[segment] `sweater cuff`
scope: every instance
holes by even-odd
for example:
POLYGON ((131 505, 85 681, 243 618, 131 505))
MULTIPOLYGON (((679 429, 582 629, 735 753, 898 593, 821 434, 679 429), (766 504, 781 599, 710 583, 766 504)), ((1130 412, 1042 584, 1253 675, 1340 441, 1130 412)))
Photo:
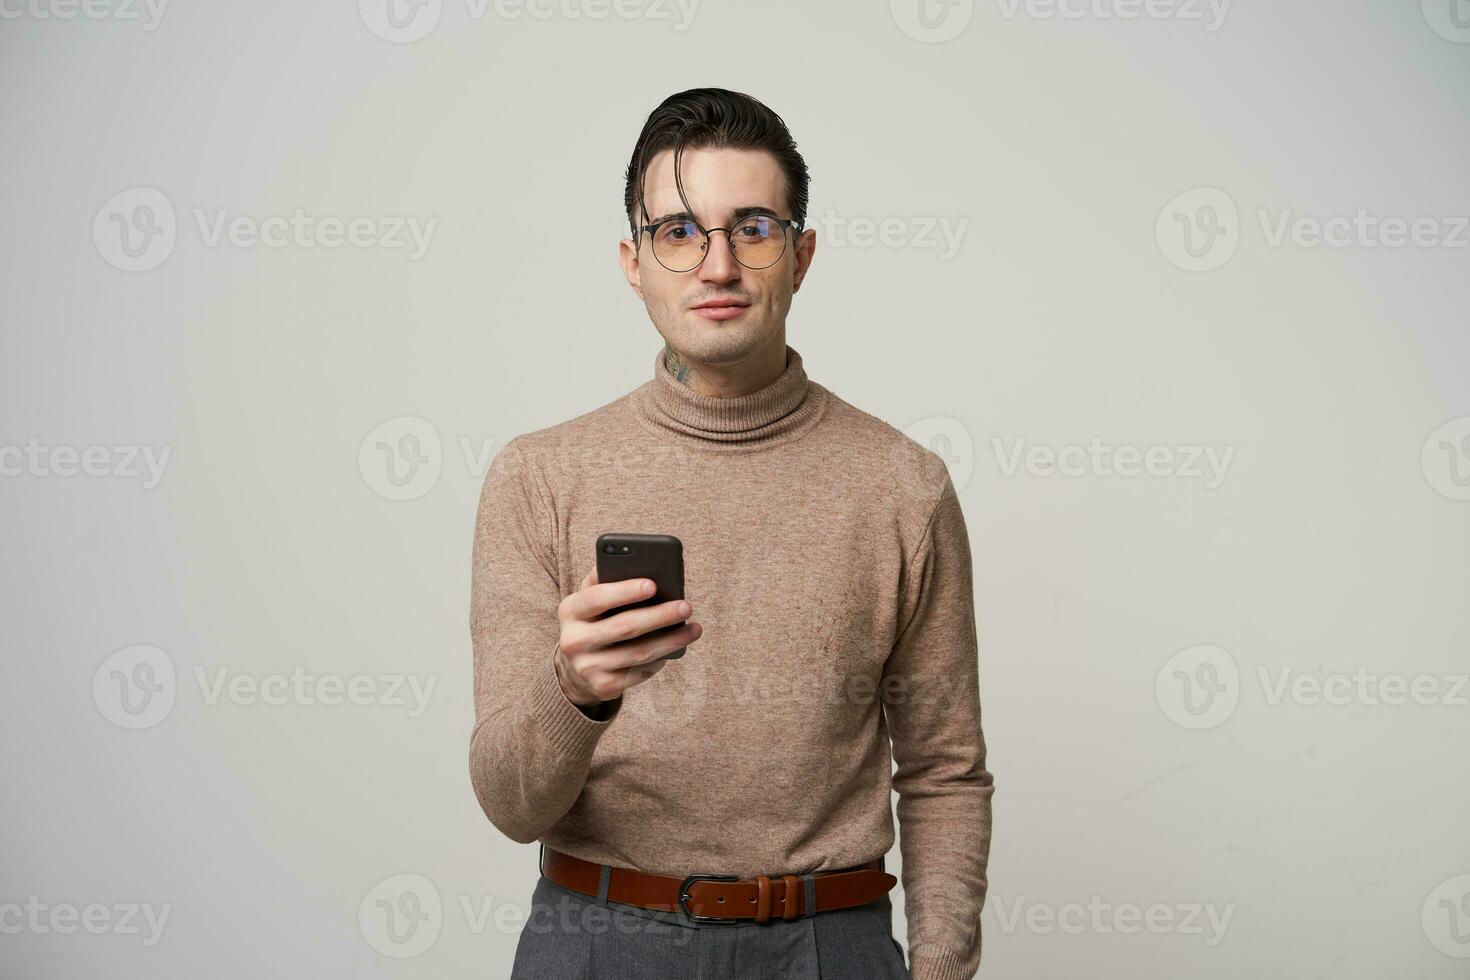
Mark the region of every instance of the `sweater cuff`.
POLYGON ((912 980, 973 980, 974 972, 964 973, 964 953, 951 949, 933 946, 923 949, 911 950, 909 967, 912 980))
POLYGON ((530 691, 530 712, 549 741, 562 753, 568 755, 589 754, 619 712, 621 705, 621 697, 608 703, 603 720, 593 720, 566 697, 556 673, 554 661, 547 657, 546 666, 530 691))

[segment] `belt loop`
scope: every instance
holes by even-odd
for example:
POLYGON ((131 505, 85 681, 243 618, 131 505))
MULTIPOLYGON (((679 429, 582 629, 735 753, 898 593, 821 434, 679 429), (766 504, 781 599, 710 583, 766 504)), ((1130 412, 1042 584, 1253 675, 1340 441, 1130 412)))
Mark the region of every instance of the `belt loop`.
POLYGON ((608 901, 608 897, 612 867, 604 863, 600 867, 600 879, 597 900, 599 905, 606 906, 608 901))
POLYGON ((802 876, 805 881, 805 916, 812 916, 816 914, 816 896, 815 873, 808 873, 802 876))

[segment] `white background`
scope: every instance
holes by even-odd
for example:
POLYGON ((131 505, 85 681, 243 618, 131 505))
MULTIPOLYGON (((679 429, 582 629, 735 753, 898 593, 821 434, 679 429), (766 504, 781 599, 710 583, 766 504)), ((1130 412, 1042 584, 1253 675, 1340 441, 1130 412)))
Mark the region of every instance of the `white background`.
POLYGON ((183 3, 65 19, 56 0, 5 0, 0 27, 0 464, 0 644, 0 974, 22 977, 506 977, 519 926, 478 925, 464 910, 524 908, 537 852, 502 838, 479 812, 470 784, 469 537, 484 463, 512 436, 594 409, 646 380, 659 339, 615 264, 625 169, 644 116, 672 91, 704 84, 747 90, 784 116, 810 166, 818 252, 787 325, 813 379, 900 428, 945 435, 974 550, 984 721, 997 793, 982 976, 1463 978, 1470 947, 1470 792, 1463 757, 1470 725, 1465 597, 1470 584, 1470 422, 1470 250, 1461 245, 1272 244, 1274 221, 1354 216, 1452 219, 1470 214, 1470 33, 1455 29, 1448 2, 1241 2, 1216 15, 1191 1, 1125 20, 1118 4, 932 6, 926 30, 912 5, 702 1, 688 20, 671 1, 593 20, 588 3, 474 10, 449 0, 413 42, 384 39, 383 3, 183 3), (198 221, 292 215, 435 221, 427 249, 210 244, 198 221), (1013 448, 1087 446, 1206 447, 1232 454, 1223 478, 1007 468, 1013 448), (210 697, 218 678, 285 676, 433 683, 426 705, 210 697), (122 271, 110 200, 135 188, 155 188, 175 210, 173 249, 144 271, 122 271), (1167 205, 1199 187, 1221 191, 1238 211, 1207 271, 1186 271, 1167 205), (113 654, 141 645, 174 685, 174 704, 136 729, 119 723, 113 654), (15 462, 27 446, 169 451, 161 481, 15 462), (5 908, 149 905, 170 910, 156 943, 123 927, 64 932, 5 908), (1360 671, 1437 684, 1434 703, 1382 704, 1371 682, 1336 705, 1273 690, 1281 678, 1323 681, 1360 671), (394 501, 371 432, 400 447, 405 416, 425 420, 424 482, 394 501), (414 938, 384 938, 379 900, 407 883, 442 903, 414 938), (1232 711, 1192 728, 1177 679, 1211 656, 1232 711), (923 244, 929 218, 965 230, 954 254, 923 244), (1161 933, 1126 931, 1129 904, 1173 919, 1161 933), (894 220, 888 244, 854 241, 852 222, 894 220))

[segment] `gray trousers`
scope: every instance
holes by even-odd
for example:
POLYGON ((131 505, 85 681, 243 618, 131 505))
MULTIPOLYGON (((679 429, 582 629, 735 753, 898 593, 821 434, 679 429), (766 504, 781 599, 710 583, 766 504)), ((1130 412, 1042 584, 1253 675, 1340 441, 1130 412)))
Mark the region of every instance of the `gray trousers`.
POLYGON ((533 891, 531 912, 520 934, 510 980, 911 980, 902 949, 892 935, 892 904, 887 894, 865 905, 819 913, 789 921, 716 925, 693 923, 678 913, 644 909, 606 900, 606 872, 600 899, 566 889, 542 875, 533 891))

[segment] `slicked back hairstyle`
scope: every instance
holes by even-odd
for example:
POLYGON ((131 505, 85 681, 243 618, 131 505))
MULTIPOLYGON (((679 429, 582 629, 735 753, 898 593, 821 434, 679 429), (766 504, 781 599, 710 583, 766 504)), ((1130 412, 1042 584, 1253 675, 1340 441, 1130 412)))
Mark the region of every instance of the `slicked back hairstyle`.
POLYGON ((685 148, 760 149, 773 154, 785 177, 790 211, 798 232, 804 227, 808 201, 809 176, 807 166, 782 118, 752 96, 720 88, 696 88, 670 95, 649 115, 639 136, 626 173, 625 206, 635 246, 640 240, 639 226, 651 221, 642 195, 647 163, 661 151, 672 148, 676 188, 686 211, 693 213, 682 187, 679 162, 685 148))

